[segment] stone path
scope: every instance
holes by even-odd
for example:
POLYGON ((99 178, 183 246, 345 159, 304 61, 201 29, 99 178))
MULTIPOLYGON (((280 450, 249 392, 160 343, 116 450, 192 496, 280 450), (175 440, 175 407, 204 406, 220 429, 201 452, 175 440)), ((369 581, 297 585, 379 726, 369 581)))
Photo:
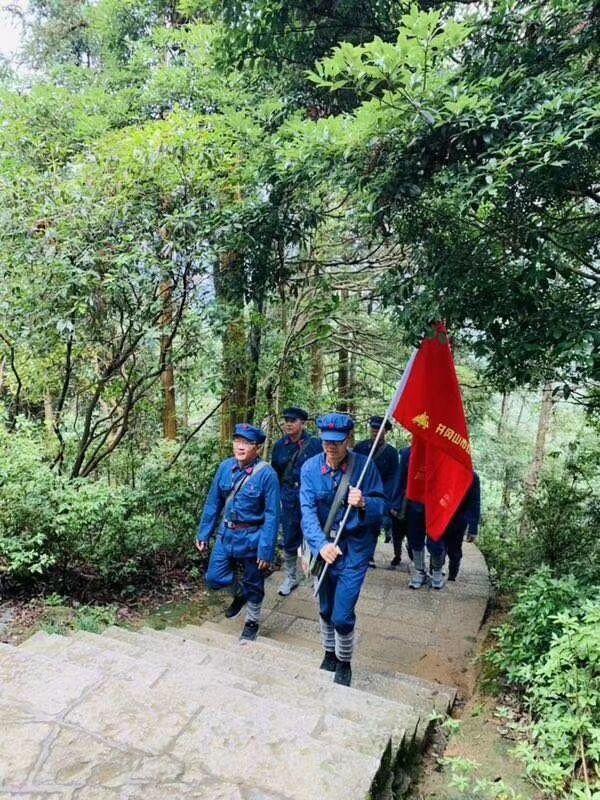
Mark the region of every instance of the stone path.
POLYGON ((379 568, 370 571, 359 609, 360 631, 353 688, 332 685, 332 676, 319 670, 320 648, 315 604, 308 583, 283 600, 276 593, 279 575, 269 581, 267 611, 258 642, 242 647, 239 643, 240 620, 163 631, 110 628, 101 635, 79 632, 67 637, 38 633, 17 648, 0 644, 0 800, 188 800, 388 800, 405 780, 404 764, 425 738, 432 711, 446 712, 454 700, 457 684, 447 679, 466 665, 485 610, 489 589, 486 566, 476 548, 468 546, 461 580, 440 592, 407 590, 408 574, 383 568, 391 556, 386 546, 378 552, 379 568))

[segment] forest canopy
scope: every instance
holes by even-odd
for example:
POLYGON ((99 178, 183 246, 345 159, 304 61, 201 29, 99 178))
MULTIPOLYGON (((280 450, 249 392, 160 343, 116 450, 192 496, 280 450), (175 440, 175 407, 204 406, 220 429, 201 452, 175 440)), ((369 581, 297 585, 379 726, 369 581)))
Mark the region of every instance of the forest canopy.
MULTIPOLYGON (((146 521, 155 550, 167 546, 163 515, 182 512, 185 526, 172 525, 182 549, 203 499, 202 478, 227 450, 235 421, 263 423, 273 444, 283 406, 301 403, 314 414, 331 407, 354 413, 359 423, 385 408, 409 354, 433 320, 444 320, 451 332, 476 449, 485 465, 490 425, 496 426, 501 465, 489 465, 489 483, 503 513, 516 512, 537 487, 548 448, 544 438, 561 399, 566 416, 560 446, 587 444, 598 410, 600 261, 598 252, 600 116, 598 62, 600 6, 581 0, 538 2, 273 2, 129 0, 32 0, 20 15, 24 42, 18 58, 2 65, 0 88, 0 274, 0 383, 6 475, 31 474, 32 484, 75 500, 85 491, 125 492, 122 517, 146 521), (201 482, 186 499, 172 495, 185 466, 201 482), (511 415, 526 447, 509 458, 508 431, 511 415), (149 478, 166 492, 158 506, 149 478)), ((20 550, 30 510, 16 487, 24 518, 7 502, 7 524, 20 550)), ((48 531, 43 542, 62 541, 52 512, 48 531)))

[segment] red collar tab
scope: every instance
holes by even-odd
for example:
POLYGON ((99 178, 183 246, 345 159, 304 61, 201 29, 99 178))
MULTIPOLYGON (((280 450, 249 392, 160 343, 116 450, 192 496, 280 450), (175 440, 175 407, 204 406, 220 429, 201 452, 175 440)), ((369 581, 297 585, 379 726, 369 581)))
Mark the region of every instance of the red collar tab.
POLYGON ((337 469, 331 468, 326 462, 321 470, 322 474, 325 475, 329 473, 334 473, 340 470, 342 473, 346 473, 348 466, 346 459, 337 469))
POLYGON ((239 471, 244 472, 250 476, 253 472, 257 462, 258 462, 258 458, 254 463, 245 468, 241 468, 239 464, 236 462, 233 467, 233 471, 234 473, 239 471))

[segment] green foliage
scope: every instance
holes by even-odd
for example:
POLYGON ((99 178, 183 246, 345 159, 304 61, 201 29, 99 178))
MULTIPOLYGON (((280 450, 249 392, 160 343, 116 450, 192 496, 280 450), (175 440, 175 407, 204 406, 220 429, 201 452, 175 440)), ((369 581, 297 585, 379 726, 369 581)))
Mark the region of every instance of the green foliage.
POLYGON ((600 522, 600 506, 597 499, 600 476, 598 469, 597 450, 570 452, 566 460, 550 459, 550 465, 544 472, 537 490, 525 498, 524 506, 489 515, 484 523, 481 547, 503 590, 513 592, 519 588, 531 573, 532 569, 544 564, 553 576, 571 575, 583 584, 600 585, 600 542, 597 533, 600 522))
POLYGON ((75 630, 81 630, 93 633, 99 633, 106 627, 117 624, 117 609, 113 606, 80 606, 76 611, 74 626, 75 630))
POLYGON ((221 58, 226 64, 251 66, 261 73, 273 74, 278 70, 284 70, 293 86, 305 89, 299 81, 298 68, 312 66, 315 60, 324 56, 340 41, 359 43, 378 36, 388 39, 394 36, 399 16, 406 4, 395 0, 343 0, 339 2, 309 2, 303 0, 254 0, 250 3, 242 3, 237 0, 213 0, 210 4, 224 24, 221 36, 221 58))
POLYGON ((519 745, 518 751, 525 761, 529 775, 548 796, 588 796, 588 781, 595 782, 600 761, 600 602, 597 597, 598 585, 580 584, 572 577, 557 579, 552 577, 549 568, 544 568, 532 576, 520 593, 507 621, 497 632, 498 648, 489 653, 487 658, 501 673, 509 685, 519 691, 524 705, 532 715, 532 722, 528 729, 528 739, 519 745))
POLYGON ((383 279, 384 294, 402 322, 419 336, 429 319, 444 318, 454 327, 464 325, 474 351, 488 358, 488 372, 503 386, 553 376, 574 382, 598 373, 597 240, 596 236, 599 130, 596 34, 598 20, 594 2, 555 0, 542 4, 501 3, 467 20, 473 34, 464 42, 466 25, 442 18, 438 12, 412 12, 404 17, 398 45, 378 40, 360 46, 344 43, 315 70, 312 78, 323 88, 356 92, 363 101, 352 113, 296 128, 296 136, 331 166, 337 183, 353 194, 353 203, 376 236, 383 233, 410 247, 410 255, 383 279))
POLYGON ((491 780, 477 777, 478 764, 472 760, 456 756, 442 759, 442 764, 450 769, 449 787, 458 791, 460 796, 464 796, 470 800, 522 800, 522 796, 517 794, 513 788, 509 786, 502 780, 491 780))
POLYGON ((93 633, 100 633, 105 627, 117 624, 118 614, 117 606, 111 605, 78 605, 68 606, 63 602, 55 602, 59 595, 53 594, 44 599, 46 608, 42 619, 41 629, 50 634, 66 635, 72 630, 81 630, 93 633))
POLYGON ((560 634, 560 626, 557 622, 557 614, 579 604, 582 596, 582 587, 573 577, 553 578, 548 567, 542 567, 529 578, 525 588, 519 593, 517 602, 510 611, 510 622, 497 631, 498 640, 500 649, 491 653, 489 659, 491 663, 502 668, 508 680, 512 685, 523 688, 529 684, 532 673, 543 656, 548 652, 553 636, 560 634))
POLYGON ((7 582, 61 581, 68 586, 76 586, 78 582, 118 586, 148 579, 160 566, 185 562, 192 554, 191 541, 201 505, 214 471, 214 459, 209 455, 217 449, 208 442, 203 449, 192 449, 170 469, 166 469, 172 454, 157 452, 151 454, 142 469, 139 488, 113 487, 104 481, 69 480, 53 471, 41 456, 39 433, 33 429, 25 428, 13 435, 0 428, 1 475, 0 514, 0 577, 7 582))

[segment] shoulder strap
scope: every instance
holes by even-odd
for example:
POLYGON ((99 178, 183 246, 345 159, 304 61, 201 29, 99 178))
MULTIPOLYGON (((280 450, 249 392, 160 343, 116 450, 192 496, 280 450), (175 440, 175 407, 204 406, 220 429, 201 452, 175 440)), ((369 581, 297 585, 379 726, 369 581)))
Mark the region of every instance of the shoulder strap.
POLYGON ((220 528, 221 523, 225 517, 227 511, 234 499, 241 490, 250 480, 253 477, 263 470, 268 465, 266 461, 259 461, 254 467, 252 473, 248 474, 248 473, 235 485, 229 493, 226 499, 218 522, 217 529, 220 528))
POLYGON ((286 481, 291 479, 295 465, 301 453, 309 440, 307 437, 305 440, 301 440, 298 442, 298 446, 295 452, 292 456, 287 463, 284 471, 281 480, 282 486, 286 481))
POLYGON ((326 521, 323 530, 326 536, 328 535, 333 525, 337 513, 344 499, 350 484, 351 475, 353 471, 355 458, 353 451, 348 451, 347 470, 343 475, 337 490, 326 521))

